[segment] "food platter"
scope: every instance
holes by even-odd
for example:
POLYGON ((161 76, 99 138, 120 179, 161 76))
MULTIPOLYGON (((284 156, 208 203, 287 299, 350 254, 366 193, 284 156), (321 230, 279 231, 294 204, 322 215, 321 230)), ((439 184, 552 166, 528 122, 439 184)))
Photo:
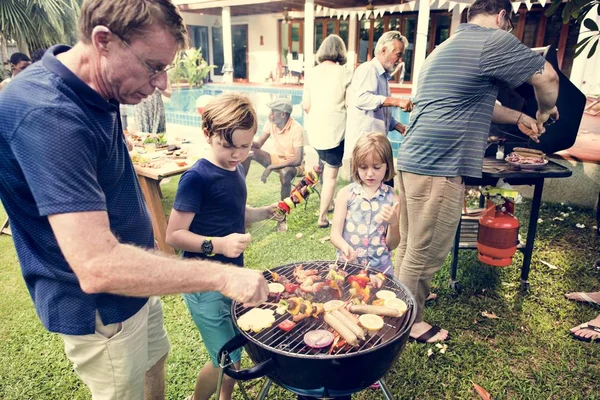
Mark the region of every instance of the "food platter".
POLYGON ((517 168, 525 170, 535 170, 544 168, 548 163, 548 159, 545 159, 543 163, 531 164, 527 163, 523 163, 513 162, 506 160, 507 163, 517 168))

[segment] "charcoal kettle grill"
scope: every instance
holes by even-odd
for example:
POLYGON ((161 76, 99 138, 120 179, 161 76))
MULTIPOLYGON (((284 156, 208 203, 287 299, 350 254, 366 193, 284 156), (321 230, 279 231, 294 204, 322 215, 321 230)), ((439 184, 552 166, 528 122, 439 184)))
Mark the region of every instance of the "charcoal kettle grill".
MULTIPOLYGON (((384 317, 385 326, 373 335, 367 335, 366 339, 355 348, 347 345, 331 352, 331 347, 317 349, 306 346, 303 339, 305 333, 312 330, 329 328, 322 318, 309 317, 301 321, 288 333, 281 330, 276 326, 291 316, 287 313, 280 315, 275 314, 276 320, 272 326, 257 333, 243 331, 223 346, 219 353, 223 373, 239 381, 245 381, 262 377, 268 378, 258 394, 259 399, 266 398, 270 385, 274 383, 299 395, 321 399, 347 396, 360 391, 378 381, 386 399, 392 400, 393 396, 383 378, 397 360, 407 341, 416 315, 414 297, 403 284, 390 275, 386 275, 386 279, 381 289, 392 291, 408 305, 408 311, 400 318, 384 317), (256 366, 243 370, 233 370, 227 354, 243 346, 256 366)), ((263 273, 266 279, 273 282, 272 273, 276 273, 294 282, 293 272, 297 266, 302 265, 305 270, 314 269, 318 270, 320 276, 326 276, 333 261, 311 261, 284 265, 263 273)), ((249 310, 239 303, 233 301, 231 315, 237 327, 237 319, 249 310)), ((358 274, 365 267, 355 264, 348 263, 345 267, 348 276, 358 274)), ((324 302, 331 299, 322 294, 315 296, 313 302, 324 302)), ((344 301, 349 299, 349 284, 345 282, 343 287, 344 301)), ((373 300, 377 289, 373 289, 368 304, 373 300)), ((273 309, 273 305, 264 304, 257 307, 273 309)), ((340 263, 339 267, 344 269, 344 264, 340 263)), ((378 271, 367 271, 374 274, 378 271)), ((247 398, 245 391, 241 393, 247 398)))

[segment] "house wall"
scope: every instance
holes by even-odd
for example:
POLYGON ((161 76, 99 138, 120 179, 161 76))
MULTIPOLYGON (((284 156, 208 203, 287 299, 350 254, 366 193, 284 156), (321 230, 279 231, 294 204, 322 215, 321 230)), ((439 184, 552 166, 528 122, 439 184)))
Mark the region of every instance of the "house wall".
POLYGON ((271 73, 275 71, 277 67, 278 57, 278 30, 277 26, 278 22, 279 14, 265 14, 239 17, 232 17, 232 25, 239 25, 248 24, 248 74, 249 82, 264 83, 271 73), (261 46, 261 35, 263 44, 261 46))
MULTIPOLYGON (((195 13, 190 13, 182 12, 183 19, 185 24, 187 25, 204 26, 208 27, 209 43, 209 50, 208 55, 203 53, 203 57, 207 62, 211 63, 213 59, 212 46, 212 28, 217 21, 221 25, 221 17, 213 15, 203 15, 195 13)), ((211 79, 216 82, 220 82, 222 77, 218 75, 214 75, 211 71, 211 79)))
MULTIPOLYGON (((268 78, 271 72, 275 70, 277 66, 278 48, 278 33, 277 26, 279 14, 266 14, 262 15, 231 17, 232 25, 242 25, 246 24, 248 27, 248 75, 249 81, 258 83, 263 82, 268 78), (261 46, 261 35, 263 44, 261 46)), ((183 12, 182 14, 186 25, 205 26, 209 28, 209 45, 208 60, 213 61, 212 34, 212 28, 217 22, 222 27, 222 21, 221 16, 209 15, 202 15, 195 13, 183 12)), ((211 79, 215 82, 220 82, 223 76, 211 74, 211 79)))

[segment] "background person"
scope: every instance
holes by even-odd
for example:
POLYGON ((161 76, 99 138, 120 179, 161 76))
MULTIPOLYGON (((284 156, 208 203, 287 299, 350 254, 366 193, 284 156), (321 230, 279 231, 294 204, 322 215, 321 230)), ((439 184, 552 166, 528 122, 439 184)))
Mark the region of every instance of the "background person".
POLYGON ((10 60, 11 73, 11 77, 3 80, 0 84, 0 90, 4 89, 7 84, 24 70, 32 63, 31 59, 23 53, 16 52, 11 55, 10 60))
POLYGON ((355 143, 362 135, 372 132, 382 132, 387 135, 388 131, 395 130, 403 134, 407 128, 401 123, 395 120, 391 113, 391 107, 399 107, 406 111, 412 111, 412 103, 407 99, 391 97, 389 82, 391 75, 402 60, 403 55, 408 43, 407 39, 398 31, 388 31, 381 36, 376 45, 375 56, 371 61, 363 63, 355 70, 349 90, 346 130, 345 135, 345 154, 352 154, 355 143))
POLYGON ((202 260, 180 260, 155 253, 152 225, 119 124, 119 103, 136 104, 157 88, 165 90, 167 83, 166 68, 186 42, 187 32, 177 8, 168 0, 84 0, 79 23, 79 40, 74 47, 54 46, 47 51, 42 60, 28 68, 0 93, 0 152, 4 158, 0 166, 0 197, 11 222, 12 235, 24 278, 39 317, 46 329, 59 334, 65 343, 65 351, 76 372, 91 391, 93 400, 121 398, 135 400, 165 398, 165 363, 170 344, 164 327, 161 301, 155 296, 185 292, 216 291, 239 301, 254 304, 267 300, 268 284, 259 272, 202 260))
POLYGON ((329 35, 322 43, 317 53, 316 58, 319 64, 306 74, 304 86, 303 106, 307 114, 307 121, 306 126, 309 143, 317 152, 324 165, 320 203, 319 217, 317 223, 319 227, 327 228, 330 224, 327 215, 332 203, 338 171, 342 164, 344 149, 344 135, 346 124, 346 106, 345 102, 346 92, 352 76, 352 72, 344 67, 347 61, 346 49, 343 41, 338 35, 329 35))
MULTIPOLYGON (((274 171, 279 174, 281 185, 281 201, 289 196, 291 189, 291 184, 294 178, 303 174, 303 148, 304 144, 303 127, 291 117, 292 109, 291 101, 286 98, 279 98, 267 105, 271 110, 268 121, 264 127, 262 134, 257 141, 252 143, 252 150, 243 165, 247 177, 252 159, 265 167, 261 180, 266 183, 269 175, 274 171), (271 154, 261 148, 270 137, 273 142, 274 148, 271 154)), ((287 223, 281 220, 278 224, 278 231, 287 231, 287 223)))
POLYGON ((543 131, 543 123, 552 115, 559 116, 555 106, 558 92, 558 77, 551 65, 509 33, 512 8, 509 0, 476 0, 468 10, 468 23, 459 25, 454 35, 434 50, 425 61, 419 75, 418 90, 415 97, 415 106, 406 135, 397 155, 397 167, 399 171, 400 213, 400 226, 401 240, 396 258, 395 275, 415 294, 417 315, 410 336, 420 342, 433 342, 448 339, 447 331, 423 321, 423 309, 433 275, 443 264, 451 247, 461 215, 464 196, 463 176, 481 178, 484 153, 491 123, 518 124, 520 129, 535 140, 543 131), (537 121, 519 112, 495 104, 500 84, 514 88, 529 81, 535 89, 539 108, 537 121), (448 75, 448 70, 457 71, 448 75))
POLYGON ((136 128, 138 132, 154 134, 162 134, 166 132, 166 119, 164 103, 162 97, 170 98, 172 94, 172 88, 167 80, 167 86, 165 90, 156 89, 152 94, 152 95, 142 100, 141 102, 134 106, 134 116, 136 128))
MULTIPOLYGON (((257 127, 256 113, 248 97, 240 94, 233 93, 217 96, 204 108, 202 125, 203 133, 212 150, 206 157, 200 160, 182 175, 167 228, 166 242, 173 247, 184 251, 183 258, 202 258, 244 267, 243 252, 252 240, 250 234, 245 233, 247 224, 270 218, 276 209, 276 205, 259 208, 251 208, 246 205, 247 191, 241 163, 248 155, 257 127)), ((201 370, 196 382, 192 400, 207 400, 215 393, 220 370, 218 352, 237 332, 230 315, 232 301, 220 293, 216 291, 184 294, 184 299, 211 359, 201 370)), ((225 400, 231 399, 235 381, 226 375, 218 398, 225 400)), ((237 349, 230 357, 236 369, 240 368, 241 350, 237 349)))

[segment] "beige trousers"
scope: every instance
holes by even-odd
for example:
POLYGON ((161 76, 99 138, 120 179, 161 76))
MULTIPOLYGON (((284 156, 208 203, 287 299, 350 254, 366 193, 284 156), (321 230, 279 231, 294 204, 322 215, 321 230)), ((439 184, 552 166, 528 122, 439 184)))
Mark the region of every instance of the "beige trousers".
POLYGON ((425 299, 429 292, 432 278, 443 264, 451 248, 460 218, 464 199, 464 185, 462 177, 443 177, 419 175, 400 171, 399 176, 400 212, 400 232, 401 240, 397 250, 395 265, 395 276, 414 294, 416 301, 416 322, 422 322, 425 299))
POLYGON ((75 371, 90 390, 93 400, 144 400, 144 391, 145 373, 169 352, 170 346, 166 331, 164 326, 162 305, 159 297, 151 297, 141 310, 127 320, 120 323, 104 325, 97 312, 96 317, 96 333, 87 335, 60 335, 64 341, 66 355, 73 364, 75 371))

